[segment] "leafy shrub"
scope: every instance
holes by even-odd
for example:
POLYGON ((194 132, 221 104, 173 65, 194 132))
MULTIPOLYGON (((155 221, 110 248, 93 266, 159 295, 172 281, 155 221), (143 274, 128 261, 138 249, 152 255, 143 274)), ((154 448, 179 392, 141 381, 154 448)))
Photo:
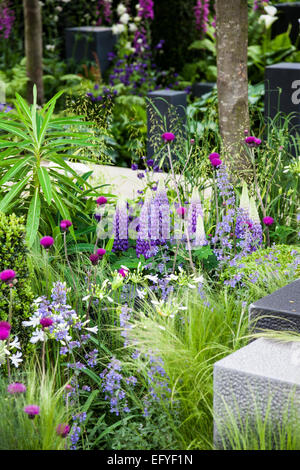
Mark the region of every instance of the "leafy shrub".
MULTIPOLYGON (((13 214, 7 216, 0 212, 0 271, 7 269, 15 269, 17 282, 13 291, 14 295, 13 300, 13 317, 12 321, 13 327, 13 333, 18 335, 21 340, 26 341, 25 333, 21 323, 23 320, 31 315, 31 306, 33 299, 33 295, 30 284, 31 284, 28 266, 26 259, 27 255, 27 249, 25 243, 25 232, 24 219, 13 214)), ((0 320, 6 320, 8 316, 9 304, 9 287, 4 283, 0 283, 0 320)))

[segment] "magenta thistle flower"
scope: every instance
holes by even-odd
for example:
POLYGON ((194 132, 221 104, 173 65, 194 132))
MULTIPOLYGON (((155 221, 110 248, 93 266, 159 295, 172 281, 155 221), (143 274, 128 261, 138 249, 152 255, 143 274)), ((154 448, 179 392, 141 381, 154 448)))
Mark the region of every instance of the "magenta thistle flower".
POLYGON ((44 236, 44 237, 40 239, 40 245, 44 247, 46 249, 47 249, 53 245, 54 243, 54 239, 50 236, 44 236))
POLYGON ((26 392, 26 386, 22 383, 20 383, 17 382, 9 384, 7 388, 7 392, 11 394, 17 394, 26 392))
POLYGON ((173 133, 169 132, 166 132, 161 135, 163 136, 161 136, 164 141, 167 142, 173 141, 175 139, 175 135, 173 133))
POLYGON ((102 260, 102 257, 106 254, 106 250, 102 248, 100 248, 97 250, 97 254, 102 260))
POLYGON ((97 205, 105 205, 107 202, 107 198, 103 196, 100 196, 96 201, 97 205))
POLYGON ((213 167, 217 167, 221 165, 222 164, 222 160, 219 159, 219 158, 215 158, 211 160, 211 164, 213 167))
POLYGON ((70 427, 69 425, 65 423, 62 423, 57 426, 56 431, 57 435, 61 436, 62 438, 66 438, 70 431, 70 427))
POLYGON ((10 330, 5 328, 1 328, 0 326, 0 339, 1 341, 5 341, 9 336, 10 334, 10 330))
POLYGON ((177 214, 183 218, 186 212, 186 208, 184 207, 178 207, 176 210, 177 214))
POLYGON ((215 153, 211 153, 209 156, 210 161, 212 161, 214 159, 220 159, 220 157, 219 153, 213 152, 215 153))
POLYGON ((257 138, 254 136, 249 136, 245 138, 245 143, 250 147, 256 147, 260 145, 261 144, 261 140, 257 138))
POLYGON ((39 415, 40 411, 40 407, 36 405, 28 405, 24 407, 24 411, 28 416, 30 419, 34 419, 35 417, 35 416, 39 415))
POLYGON ((128 272, 129 271, 123 268, 122 268, 118 270, 118 273, 124 278, 127 276, 128 272))
POLYGON ((16 274, 14 270, 10 269, 6 270, 5 270, 0 273, 0 277, 1 281, 8 283, 12 281, 13 281, 16 276, 16 274))
POLYGON ((9 323, 5 321, 0 321, 0 328, 6 329, 10 331, 11 330, 11 326, 10 323, 9 323))
POLYGON ((263 218, 263 222, 266 226, 270 226, 274 223, 274 219, 272 217, 268 216, 267 216, 263 218))
POLYGON ((99 258, 98 254, 92 254, 89 256, 90 262, 91 260, 92 265, 97 265, 99 260, 99 258))
POLYGON ((69 227, 73 226, 72 225, 72 222, 70 220, 66 219, 67 220, 63 220, 60 222, 60 226, 63 231, 68 231, 69 227))
POLYGON ((43 317, 42 319, 41 317, 40 324, 41 324, 43 328, 47 328, 53 324, 54 323, 52 318, 48 317, 43 317))

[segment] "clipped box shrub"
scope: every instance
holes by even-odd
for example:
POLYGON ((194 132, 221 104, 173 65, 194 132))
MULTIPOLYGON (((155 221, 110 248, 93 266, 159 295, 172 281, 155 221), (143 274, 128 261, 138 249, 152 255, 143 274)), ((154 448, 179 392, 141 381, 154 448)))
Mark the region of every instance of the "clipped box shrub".
MULTIPOLYGON (((13 269, 16 273, 17 282, 13 291, 14 295, 13 306, 12 331, 13 335, 17 334, 21 341, 22 345, 26 345, 28 341, 27 335, 25 329, 22 325, 22 321, 28 318, 32 313, 32 304, 34 296, 30 286, 31 285, 28 265, 27 260, 27 248, 25 244, 25 227, 23 217, 18 217, 14 214, 6 215, 0 212, 0 272, 6 269, 13 269)), ((0 320, 7 320, 9 307, 9 287, 1 281, 0 286, 0 320)))

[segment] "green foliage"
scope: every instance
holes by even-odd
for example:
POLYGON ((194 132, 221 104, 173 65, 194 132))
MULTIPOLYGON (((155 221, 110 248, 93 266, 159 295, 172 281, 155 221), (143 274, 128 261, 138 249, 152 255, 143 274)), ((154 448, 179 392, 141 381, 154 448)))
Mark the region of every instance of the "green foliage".
MULTIPOLYGON (((53 115, 56 102, 62 92, 54 96, 42 109, 38 110, 36 100, 36 87, 34 87, 34 104, 30 107, 18 93, 15 100, 16 113, 0 113, 0 129, 5 132, 0 137, 0 193, 1 197, 0 210, 6 213, 13 210, 19 213, 26 213, 26 237, 29 247, 33 245, 40 226, 40 220, 51 220, 51 214, 58 214, 65 219, 72 219, 71 214, 84 208, 85 200, 74 193, 74 189, 78 190, 74 180, 85 188, 84 197, 91 192, 91 186, 68 165, 66 158, 73 158, 80 161, 88 159, 80 154, 83 148, 97 145, 89 140, 90 134, 86 132, 89 124, 85 122, 85 132, 77 130, 84 124, 80 118, 55 118, 53 115), (76 128, 75 132, 70 131, 70 127, 76 128)), ((93 142, 98 139, 93 135, 93 142)))
POLYGON ((56 370, 52 368, 45 376, 31 366, 22 377, 18 377, 18 381, 23 382, 27 389, 25 394, 11 395, 7 393, 7 382, 0 378, 0 411, 1 415, 0 426, 0 450, 64 450, 66 444, 64 439, 56 434, 56 427, 61 423, 67 423, 66 409, 63 398, 63 389, 56 390, 55 377, 56 370), (29 419, 27 414, 23 410, 25 405, 34 404, 40 406, 40 414, 33 419, 29 419))
POLYGON ((240 275, 240 281, 242 285, 239 284, 239 290, 241 290, 243 284, 248 293, 251 288, 253 283, 253 288, 264 290, 266 293, 273 290, 272 282, 272 278, 278 283, 283 274, 284 277, 282 280, 285 284, 295 279, 296 275, 295 271, 300 261, 300 248, 296 246, 282 245, 274 245, 276 246, 258 250, 247 256, 242 258, 237 262, 236 266, 228 267, 222 271, 220 279, 224 282, 234 278, 235 276, 240 275))
MULTIPOLYGON (((25 233, 24 218, 18 218, 15 214, 7 215, 0 212, 0 271, 7 269, 13 269, 16 273, 16 283, 13 289, 13 310, 12 323, 13 333, 19 336, 23 345, 27 340, 27 335, 22 326, 21 322, 27 318, 32 314, 32 308, 33 294, 31 288, 31 282, 32 278, 29 274, 29 270, 27 260, 28 253, 25 243, 25 233)), ((0 320, 7 320, 9 308, 9 287, 4 283, 0 283, 0 320)))

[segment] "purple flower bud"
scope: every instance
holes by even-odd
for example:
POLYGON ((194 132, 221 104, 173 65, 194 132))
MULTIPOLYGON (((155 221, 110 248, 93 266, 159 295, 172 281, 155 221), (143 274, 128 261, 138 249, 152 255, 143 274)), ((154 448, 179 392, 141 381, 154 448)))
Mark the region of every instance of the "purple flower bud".
POLYGON ((36 405, 28 405, 24 407, 24 411, 28 416, 30 419, 34 419, 36 415, 39 415, 40 411, 40 407, 36 405))
POLYGON ((70 431, 70 426, 68 424, 64 423, 57 425, 56 431, 57 435, 61 436, 62 438, 66 438, 70 431))
POLYGON ((44 247, 45 249, 49 249, 54 243, 54 239, 50 236, 44 236, 44 237, 40 239, 40 245, 44 247))
POLYGON ((99 260, 99 256, 96 254, 92 254, 89 256, 90 262, 91 260, 92 265, 97 265, 99 260))
POLYGON ((16 274, 14 270, 10 269, 6 270, 5 270, 0 273, 0 277, 1 281, 8 283, 12 281, 13 281, 16 276, 16 274))
POLYGON ((103 196, 100 196, 96 201, 97 205, 105 205, 107 202, 107 198, 103 196))
POLYGON ((131 169, 134 171, 136 171, 138 169, 138 165, 134 163, 131 165, 131 169))
POLYGON ((41 324, 43 328, 47 328, 53 324, 54 323, 52 319, 53 318, 47 317, 43 317, 45 318, 41 318, 40 323, 41 324))
POLYGON ((166 132, 161 135, 163 136, 161 136, 164 141, 167 142, 173 141, 175 139, 175 135, 173 133, 169 132, 166 132))
POLYGON ((106 253, 106 250, 102 248, 99 248, 97 251, 97 255, 98 255, 101 260, 102 258, 106 253))
POLYGON ((72 222, 70 220, 66 219, 60 222, 60 226, 63 231, 68 231, 69 227, 73 226, 72 225, 72 222))
POLYGON ((270 226, 274 223, 274 219, 272 217, 268 216, 267 216, 263 218, 263 222, 266 226, 270 226))

